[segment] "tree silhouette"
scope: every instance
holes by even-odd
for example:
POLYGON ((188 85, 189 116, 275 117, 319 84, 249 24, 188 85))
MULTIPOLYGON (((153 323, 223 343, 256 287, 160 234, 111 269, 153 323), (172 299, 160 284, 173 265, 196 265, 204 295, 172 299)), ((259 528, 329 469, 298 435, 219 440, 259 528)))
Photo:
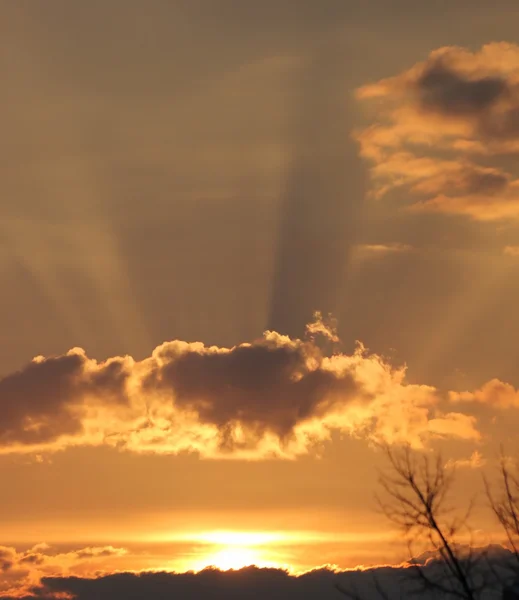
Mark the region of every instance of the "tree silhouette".
MULTIPOLYGON (((409 446, 395 451, 386 445, 383 449, 387 459, 389 468, 380 474, 379 481, 383 493, 377 497, 379 507, 388 520, 400 530, 407 543, 410 556, 410 565, 406 570, 406 587, 409 593, 421 594, 426 591, 467 600, 475 600, 485 588, 490 585, 489 576, 484 576, 485 569, 476 569, 486 557, 484 552, 475 552, 471 544, 462 546, 456 542, 462 532, 470 533, 468 521, 473 501, 462 516, 452 516, 453 510, 446 505, 455 473, 452 469, 447 469, 439 454, 432 458, 426 454, 419 455, 413 452, 409 446), (431 562, 426 568, 413 557, 425 549, 432 551, 431 562)), ((361 596, 356 589, 338 586, 339 591, 353 599, 360 600, 361 596)), ((388 596, 374 574, 374 585, 380 597, 387 600, 388 596)))

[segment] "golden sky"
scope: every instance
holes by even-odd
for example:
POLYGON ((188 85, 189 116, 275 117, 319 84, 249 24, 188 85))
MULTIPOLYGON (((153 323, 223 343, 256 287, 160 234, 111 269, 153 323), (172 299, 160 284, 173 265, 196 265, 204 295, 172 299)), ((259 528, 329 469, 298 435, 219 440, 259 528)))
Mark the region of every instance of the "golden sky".
MULTIPOLYGON (((409 444, 418 452, 437 450, 458 470, 458 498, 480 489, 481 472, 492 472, 501 444, 513 455, 519 418, 517 350, 519 291, 519 7, 515 0, 473 1, 213 0, 6 0, 0 3, 0 62, 3 81, 0 120, 0 316, 2 339, 0 354, 0 592, 21 593, 45 575, 80 575, 159 569, 185 571, 212 565, 225 569, 254 564, 299 572, 329 564, 338 568, 399 563, 407 557, 372 501, 383 459, 375 444, 409 444)), ((481 505, 476 512, 477 527, 492 536, 492 521, 481 505)))

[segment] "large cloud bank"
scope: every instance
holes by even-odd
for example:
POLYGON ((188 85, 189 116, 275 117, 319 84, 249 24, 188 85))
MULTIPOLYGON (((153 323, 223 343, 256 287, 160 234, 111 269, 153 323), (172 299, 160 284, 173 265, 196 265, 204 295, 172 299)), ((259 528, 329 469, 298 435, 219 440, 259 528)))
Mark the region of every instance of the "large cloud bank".
POLYGON ((309 325, 305 339, 294 339, 269 331, 255 341, 227 348, 177 341, 167 342, 157 347, 148 358, 138 362, 127 355, 98 362, 76 347, 62 356, 36 358, 22 369, 0 379, 0 452, 46 452, 77 445, 106 445, 137 452, 163 453, 198 452, 202 457, 267 458, 294 458, 329 440, 333 431, 390 443, 406 442, 420 448, 432 437, 453 437, 470 440, 480 439, 474 418, 461 412, 441 410, 438 392, 430 386, 408 384, 405 379, 405 368, 395 368, 380 356, 370 353, 360 344, 352 355, 339 351, 337 333, 320 319, 309 325))
MULTIPOLYGON (((60 598, 73 598, 79 600, 104 600, 135 599, 158 600, 174 598, 191 599, 224 600, 247 598, 251 600, 276 599, 282 600, 293 599, 301 600, 319 598, 326 600, 345 598, 336 587, 358 592, 364 600, 380 600, 373 575, 390 600, 415 595, 419 581, 413 573, 408 562, 396 567, 382 566, 364 570, 337 572, 328 568, 322 568, 297 576, 292 575, 281 569, 248 567, 237 571, 222 572, 216 569, 209 569, 196 573, 191 572, 179 574, 163 572, 149 572, 137 573, 123 572, 94 578, 77 576, 44 576, 39 583, 20 587, 5 598, 28 598, 43 600, 56 600, 60 598)), ((501 598, 502 587, 513 580, 513 567, 515 559, 510 552, 499 546, 492 546, 484 550, 493 568, 493 573, 498 575, 498 581, 489 579, 489 588, 480 596, 485 600, 501 598)), ((423 566, 432 578, 445 576, 442 566, 431 552, 412 560, 423 566)), ((421 591, 419 597, 432 600, 437 597, 437 591, 421 591)), ((478 569, 480 576, 490 571, 488 564, 484 561, 478 569)), ((93 551, 101 551, 104 549, 89 549, 93 551)))

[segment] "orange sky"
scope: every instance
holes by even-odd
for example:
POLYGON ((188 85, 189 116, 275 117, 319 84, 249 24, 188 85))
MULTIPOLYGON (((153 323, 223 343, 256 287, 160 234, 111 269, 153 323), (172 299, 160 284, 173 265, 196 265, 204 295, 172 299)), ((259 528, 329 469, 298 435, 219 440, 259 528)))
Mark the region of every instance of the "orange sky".
MULTIPOLYGON (((3 343, 0 348, 0 559, 9 562, 0 592, 35 582, 44 574, 91 574, 121 570, 227 568, 253 563, 302 571, 327 564, 342 568, 399 562, 408 557, 374 504, 378 469, 385 463, 375 444, 410 444, 418 452, 437 450, 459 471, 454 497, 461 504, 481 487, 481 473, 493 473, 501 444, 513 455, 519 418, 517 347, 519 292, 519 73, 518 8, 513 0, 445 3, 387 2, 189 0, 80 2, 19 0, 0 4, 0 60, 3 76, 0 163, 0 318, 3 343)), ((481 502, 473 518, 486 542, 498 534, 481 502)))

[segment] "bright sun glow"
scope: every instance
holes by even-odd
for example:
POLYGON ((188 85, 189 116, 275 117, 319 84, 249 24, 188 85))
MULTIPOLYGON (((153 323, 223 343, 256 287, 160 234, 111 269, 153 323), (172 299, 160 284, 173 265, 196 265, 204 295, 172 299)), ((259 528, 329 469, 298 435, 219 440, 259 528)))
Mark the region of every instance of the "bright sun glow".
MULTIPOLYGON (((247 531, 227 530, 207 530, 178 533, 168 532, 157 536, 153 533, 153 541, 172 542, 182 542, 188 545, 191 549, 187 554, 177 557, 171 561, 170 567, 178 571, 199 571, 212 567, 222 570, 238 570, 252 565, 262 568, 279 568, 294 572, 296 567, 292 562, 292 553, 286 550, 294 546, 313 546, 331 541, 335 543, 342 541, 346 543, 364 542, 370 537, 364 534, 354 533, 319 532, 308 530, 290 531, 259 531, 251 530, 247 531)), ((372 537, 377 541, 386 536, 378 533, 372 537)), ((394 536, 394 532, 390 532, 391 540, 394 536)))
POLYGON ((253 565, 260 567, 280 567, 277 563, 268 560, 263 557, 261 551, 250 548, 238 546, 230 546, 209 553, 195 563, 194 570, 197 571, 209 567, 215 567, 221 570, 239 569, 253 565))
POLYGON ((195 540, 206 547, 190 565, 190 569, 197 571, 210 567, 214 567, 222 570, 239 569, 249 566, 283 568, 287 566, 273 560, 272 545, 279 544, 287 541, 287 535, 280 532, 262 532, 254 531, 250 532, 217 530, 203 532, 189 536, 191 540, 195 540))
POLYGON ((280 532, 249 532, 227 531, 210 531, 203 532, 195 536, 196 540, 204 543, 228 546, 238 546, 242 547, 259 546, 278 542, 286 541, 287 535, 280 532))

